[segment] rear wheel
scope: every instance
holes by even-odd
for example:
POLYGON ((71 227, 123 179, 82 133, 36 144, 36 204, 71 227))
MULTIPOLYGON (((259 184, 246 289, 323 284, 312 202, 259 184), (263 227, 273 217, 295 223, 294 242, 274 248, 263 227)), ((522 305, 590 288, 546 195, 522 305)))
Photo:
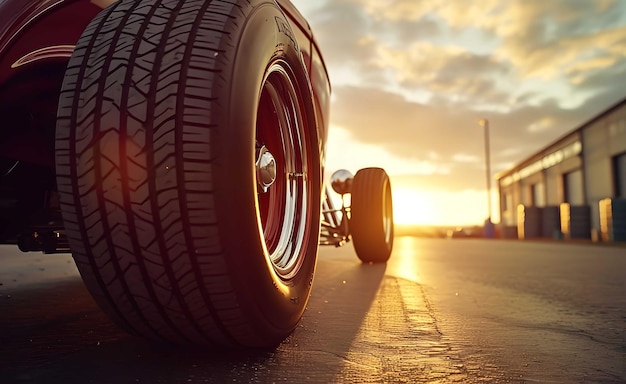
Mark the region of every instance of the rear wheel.
POLYGON ((131 332, 155 340, 184 344, 272 347, 291 333, 302 316, 309 296, 317 254, 320 215, 321 171, 319 147, 309 81, 287 20, 274 1, 262 0, 225 2, 199 0, 121 1, 106 9, 89 25, 70 60, 60 100, 57 133, 57 179, 64 221, 74 258, 85 283, 98 303, 118 323, 131 332))
POLYGON ((364 262, 385 262, 389 259, 393 246, 394 234, 393 211, 390 180, 385 171, 380 168, 366 168, 358 171, 353 179, 351 193, 351 208, 350 231, 357 256, 364 262))

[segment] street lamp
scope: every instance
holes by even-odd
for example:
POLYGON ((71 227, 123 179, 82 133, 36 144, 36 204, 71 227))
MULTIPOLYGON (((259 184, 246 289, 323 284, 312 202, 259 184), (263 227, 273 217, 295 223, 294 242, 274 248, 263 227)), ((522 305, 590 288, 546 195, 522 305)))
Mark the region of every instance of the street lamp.
POLYGON ((488 209, 488 224, 492 223, 491 222, 492 216, 491 191, 491 175, 490 154, 489 131, 489 119, 480 119, 479 123, 484 129, 485 156, 486 170, 487 197, 488 209))

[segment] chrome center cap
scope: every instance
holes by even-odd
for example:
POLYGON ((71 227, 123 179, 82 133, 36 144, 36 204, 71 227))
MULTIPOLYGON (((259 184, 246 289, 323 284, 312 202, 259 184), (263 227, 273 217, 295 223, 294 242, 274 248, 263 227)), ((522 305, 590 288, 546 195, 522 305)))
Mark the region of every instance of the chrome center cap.
POLYGON ((262 146, 259 151, 256 163, 256 170, 257 182, 262 192, 267 192, 270 186, 275 182, 276 178, 276 161, 274 157, 265 146, 262 146))

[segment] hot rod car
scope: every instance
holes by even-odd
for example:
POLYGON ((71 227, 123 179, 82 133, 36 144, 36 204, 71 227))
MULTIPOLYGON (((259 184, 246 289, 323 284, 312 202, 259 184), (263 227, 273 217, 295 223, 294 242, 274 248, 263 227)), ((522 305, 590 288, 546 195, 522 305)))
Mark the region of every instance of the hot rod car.
POLYGON ((312 285, 319 244, 339 246, 351 240, 362 262, 384 262, 389 258, 394 240, 390 179, 382 168, 365 168, 354 174, 338 170, 330 179, 331 187, 342 196, 340 209, 323 183, 330 91, 326 67, 308 23, 288 0, 0 0, 0 243, 17 244, 22 251, 71 252, 84 283, 103 310, 120 326, 147 339, 179 344, 272 347, 292 333, 304 312, 312 285))

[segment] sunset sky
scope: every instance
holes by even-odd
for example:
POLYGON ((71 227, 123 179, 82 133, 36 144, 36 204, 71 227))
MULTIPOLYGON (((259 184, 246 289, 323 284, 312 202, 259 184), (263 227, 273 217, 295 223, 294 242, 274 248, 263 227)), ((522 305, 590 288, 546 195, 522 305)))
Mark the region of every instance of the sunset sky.
MULTIPOLYGON (((457 0, 291 0, 311 23, 327 64, 333 88, 327 168, 330 172, 343 167, 354 172, 365 166, 382 166, 392 176, 396 222, 401 223, 453 225, 481 224, 487 216, 487 207, 483 131, 478 121, 483 117, 490 121, 492 166, 493 174, 504 170, 577 127, 626 96, 626 0, 484 0, 473 2, 457 0)), ((497 209, 496 186, 493 182, 494 213, 497 209)))
MULTIPOLYGON (((460 225, 481 224, 487 216, 487 205, 483 130, 478 122, 483 117, 490 121, 492 170, 494 175, 508 168, 572 130, 626 96, 626 0, 484 0, 474 2, 455 0, 291 0, 311 24, 327 64, 333 88, 327 166, 330 171, 344 167, 352 171, 369 166, 382 166, 391 174, 397 223, 460 225)), ((494 213, 498 203, 495 186, 492 182, 494 213)))

